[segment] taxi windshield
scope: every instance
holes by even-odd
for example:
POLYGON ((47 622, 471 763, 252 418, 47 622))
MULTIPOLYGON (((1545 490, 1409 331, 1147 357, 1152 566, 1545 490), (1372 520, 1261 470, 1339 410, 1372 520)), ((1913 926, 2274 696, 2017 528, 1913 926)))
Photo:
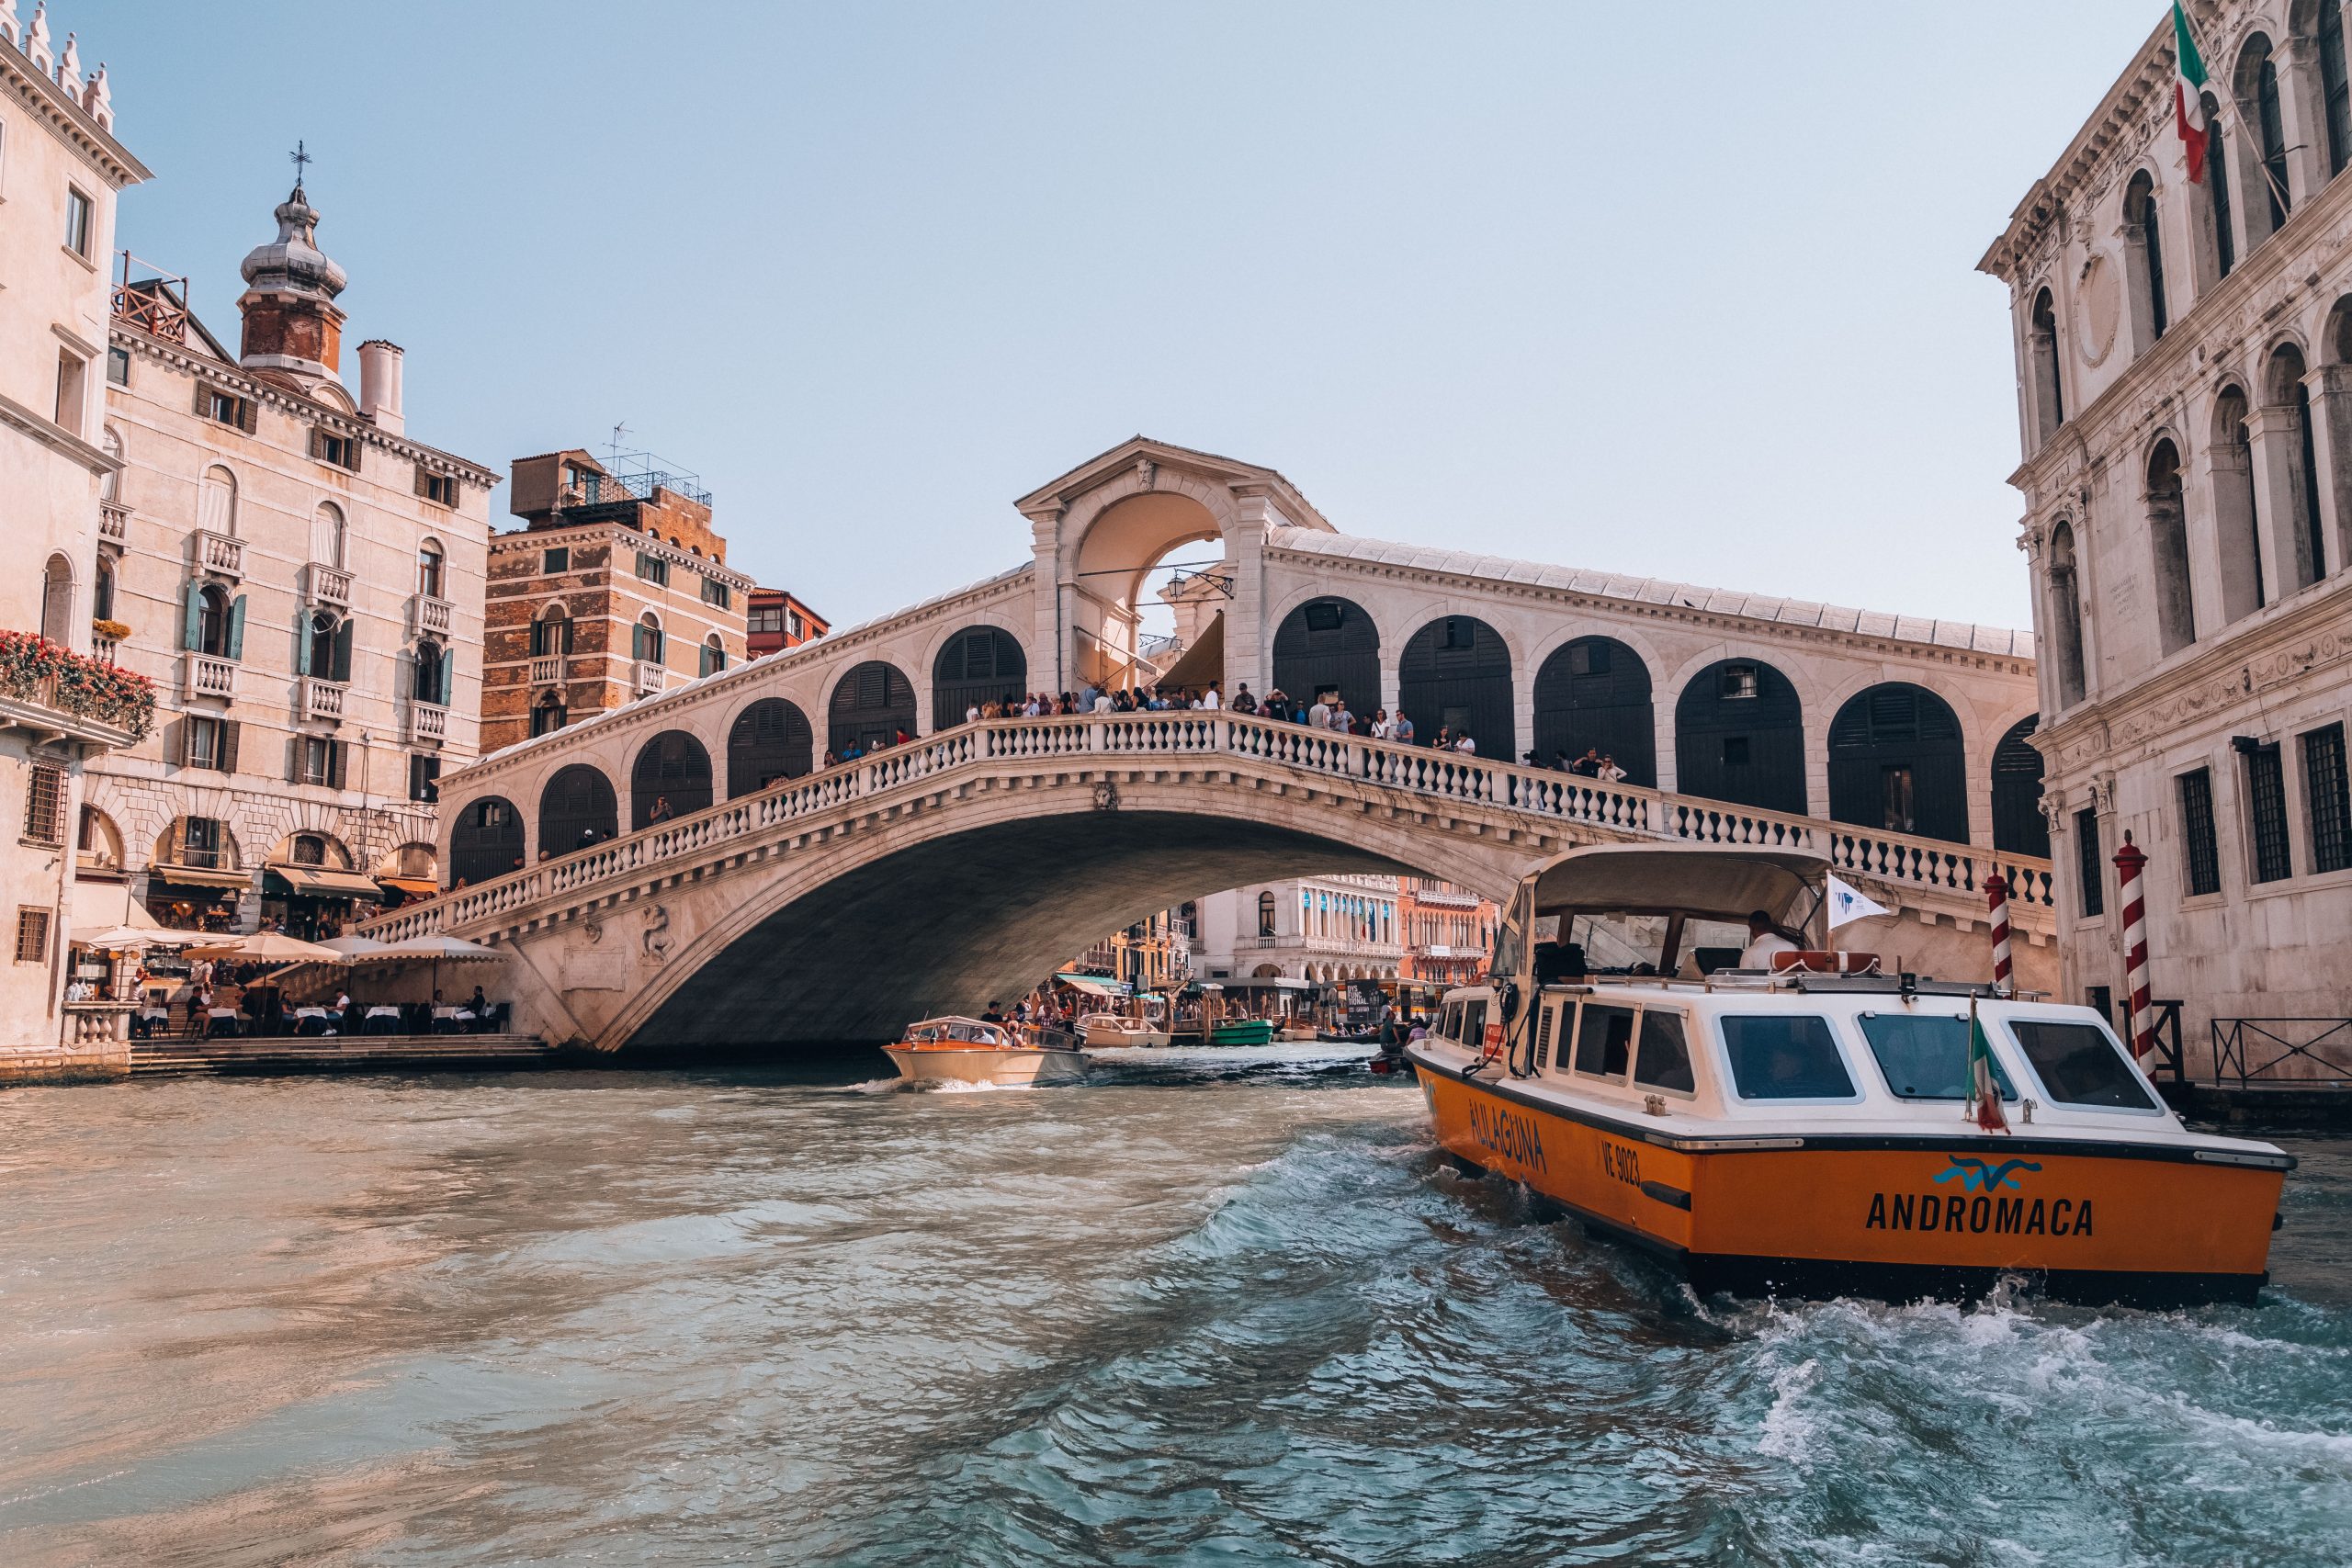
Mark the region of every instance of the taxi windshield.
MULTIPOLYGON (((1969 1025, 1965 1017, 1864 1013, 1859 1021, 1891 1092, 1902 1099, 1965 1100, 1970 1096, 1969 1025)), ((1994 1074, 2003 1099, 2014 1101, 2018 1096, 1996 1055, 1993 1059, 1994 1074)))

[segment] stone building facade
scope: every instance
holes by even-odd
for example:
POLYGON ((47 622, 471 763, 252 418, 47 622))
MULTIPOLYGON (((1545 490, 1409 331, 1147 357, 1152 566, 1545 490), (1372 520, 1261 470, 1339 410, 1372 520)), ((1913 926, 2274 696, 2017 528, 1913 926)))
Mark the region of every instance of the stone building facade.
POLYGON ((22 1052, 27 1070, 55 1070, 55 1057, 106 1042, 74 1040, 85 1018, 62 1009, 68 931, 74 922, 70 840, 90 757, 131 742, 147 719, 106 699, 108 691, 136 692, 92 661, 92 568, 101 524, 101 495, 116 467, 98 439, 107 355, 107 278, 119 192, 149 173, 114 136, 111 95, 102 71, 85 78, 76 46, 53 40, 45 12, 23 20, 13 6, 0 5, 0 491, 16 568, 0 578, 0 1077, 22 1052))
MULTIPOLYGON (((525 526, 491 541, 481 718, 483 744, 493 750, 744 663, 751 579, 726 566, 726 540, 712 529, 709 498, 692 475, 672 472, 641 455, 606 464, 581 449, 515 459, 509 506, 525 526)), ((665 766, 680 799, 709 796, 707 758, 696 772, 692 758, 672 757, 665 766)))
POLYGON ((1247 885, 1200 899, 1193 966, 1201 978, 1217 981, 1283 978, 1326 986, 1399 977, 1406 950, 1399 913, 1399 878, 1386 874, 1340 874, 1247 885))
POLYGON ((2054 850, 2064 991, 2109 1004, 2125 997, 2121 911, 2112 858, 2127 834, 2146 855, 2147 937, 2156 998, 2178 998, 2192 1066, 2249 1020, 2352 1016, 2352 790, 2347 790, 2346 728, 2352 719, 2352 90, 2346 89, 2346 19, 2339 0, 2202 3, 2188 7, 2211 82, 2194 149, 2177 129, 2171 23, 2148 36, 2048 175, 2035 183, 1980 265, 2011 291, 2023 462, 2011 478, 2028 504, 2021 539, 2033 580, 2047 810, 2054 850))
POLYGON ((1399 916, 1406 947, 1403 977, 1428 984, 1445 986, 1469 984, 1482 975, 1500 918, 1497 904, 1471 890, 1430 877, 1400 877, 1399 916))
POLYGON ((357 395, 340 378, 343 269, 317 247, 318 215, 300 185, 276 210, 278 235, 245 257, 240 349, 232 354, 188 309, 185 280, 126 276, 114 299, 103 445, 121 468, 109 483, 105 529, 88 560, 102 616, 119 638, 109 656, 154 682, 161 701, 154 733, 95 767, 77 837, 81 897, 187 929, 249 930, 267 917, 306 934, 434 884, 437 776, 474 759, 488 497, 495 474, 405 434, 401 350, 381 340, 362 344, 357 395))

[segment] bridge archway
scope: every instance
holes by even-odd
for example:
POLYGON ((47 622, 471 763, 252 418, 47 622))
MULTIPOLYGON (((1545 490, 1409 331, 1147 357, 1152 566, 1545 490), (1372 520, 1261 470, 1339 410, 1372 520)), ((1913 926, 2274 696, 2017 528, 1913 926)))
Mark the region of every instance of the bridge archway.
POLYGON ((1801 815, 1808 810, 1802 701, 1787 675, 1760 660, 1742 658, 1715 661, 1694 674, 1679 696, 1676 710, 1677 790, 1683 794, 1801 815))
POLYGON ((471 886, 521 867, 525 860, 525 832, 522 816, 510 800, 499 795, 485 795, 469 803, 458 814, 452 826, 448 872, 451 886, 461 882, 471 886))
POLYGON ((671 818, 691 815, 713 804, 713 776, 709 755, 699 740, 684 731, 673 729, 659 733, 639 749, 632 769, 631 830, 650 826, 656 802, 666 801, 671 818))
POLYGON ((1423 745, 1434 740, 1442 727, 1459 735, 1466 728, 1480 755, 1507 762, 1518 761, 1513 705, 1511 660, 1507 643, 1493 626, 1473 615, 1442 615, 1420 627, 1407 643, 1398 665, 1399 706, 1414 723, 1417 740, 1423 745))
POLYGON ((1376 623, 1362 606, 1343 597, 1325 595, 1293 608, 1276 628, 1272 648, 1272 683, 1301 706, 1312 705, 1318 692, 1337 689, 1350 711, 1368 718, 1382 704, 1379 633, 1376 623))
POLYGON ((2019 721, 2002 735, 1993 752, 1991 763, 1991 812, 1994 846, 1997 852, 2043 858, 2050 856, 2048 822, 2041 810, 2044 758, 2028 739, 2038 728, 2038 713, 2019 721))
POLYGON ((891 662, 867 660, 844 672, 833 688, 829 704, 829 750, 838 757, 854 746, 866 752, 892 743, 899 730, 911 736, 917 732, 916 700, 910 679, 891 662))
POLYGON ((568 764, 550 777, 542 791, 538 815, 538 842, 543 852, 560 855, 618 835, 617 802, 612 784, 599 769, 584 763, 568 764))
POLYGON ((1840 705, 1829 728, 1827 746, 1830 817, 1871 828, 1963 842, 1968 839, 1964 745, 1959 719, 1948 702, 1923 687, 1905 682, 1875 683, 1840 705))
POLYGON ((1026 657, 1020 644, 1010 633, 991 625, 967 626, 948 638, 933 663, 933 731, 942 730, 964 723, 967 709, 1023 695, 1027 690, 1026 657))
MULTIPOLYGON (((1071 644, 1063 684, 1071 687, 1088 681, 1108 685, 1136 684, 1135 660, 1148 581, 1156 567, 1186 546, 1224 539, 1224 521, 1200 497, 1182 488, 1153 488, 1112 500, 1085 523, 1077 536, 1070 563, 1074 581, 1066 610, 1071 644)), ((1157 486, 1162 476, 1155 469, 1150 481, 1157 486)))
POLYGON ((803 776, 813 769, 813 732, 805 714, 790 700, 769 696, 752 703, 736 717, 729 730, 728 748, 728 798, 732 799, 764 787, 777 780, 803 776))
POLYGON ((1558 752, 1575 761, 1589 749, 1614 760, 1632 784, 1651 787, 1657 784, 1656 727, 1651 674, 1640 654, 1624 643, 1605 636, 1580 637, 1552 651, 1539 670, 1533 685, 1533 748, 1540 762, 1548 765, 1558 752))

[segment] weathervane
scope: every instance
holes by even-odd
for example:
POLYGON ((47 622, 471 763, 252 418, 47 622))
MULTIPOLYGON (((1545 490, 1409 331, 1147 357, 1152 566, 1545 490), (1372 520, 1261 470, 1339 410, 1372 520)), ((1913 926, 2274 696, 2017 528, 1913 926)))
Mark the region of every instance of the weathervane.
POLYGON ((298 187, 302 185, 308 162, 315 161, 307 153, 305 142, 299 138, 297 147, 289 155, 289 159, 297 164, 297 182, 298 187))

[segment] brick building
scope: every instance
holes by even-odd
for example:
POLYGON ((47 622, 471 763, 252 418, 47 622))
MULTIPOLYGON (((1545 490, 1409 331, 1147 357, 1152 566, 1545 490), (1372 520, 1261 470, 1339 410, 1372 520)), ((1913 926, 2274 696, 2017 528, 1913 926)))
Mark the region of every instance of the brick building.
POLYGON ((824 637, 831 629, 831 624, 786 589, 754 588, 749 596, 747 643, 749 656, 754 659, 824 637))
MULTIPOLYGON (((746 610, 753 581, 725 565, 726 541, 711 528, 710 497, 692 475, 667 470, 643 453, 600 460, 576 448, 514 461, 509 508, 526 525, 492 538, 489 553, 481 728, 484 750, 497 750, 740 663, 746 660, 746 610)), ((694 760, 679 758, 684 793, 693 794, 694 760)), ((707 792, 707 759, 698 768, 707 792)))

